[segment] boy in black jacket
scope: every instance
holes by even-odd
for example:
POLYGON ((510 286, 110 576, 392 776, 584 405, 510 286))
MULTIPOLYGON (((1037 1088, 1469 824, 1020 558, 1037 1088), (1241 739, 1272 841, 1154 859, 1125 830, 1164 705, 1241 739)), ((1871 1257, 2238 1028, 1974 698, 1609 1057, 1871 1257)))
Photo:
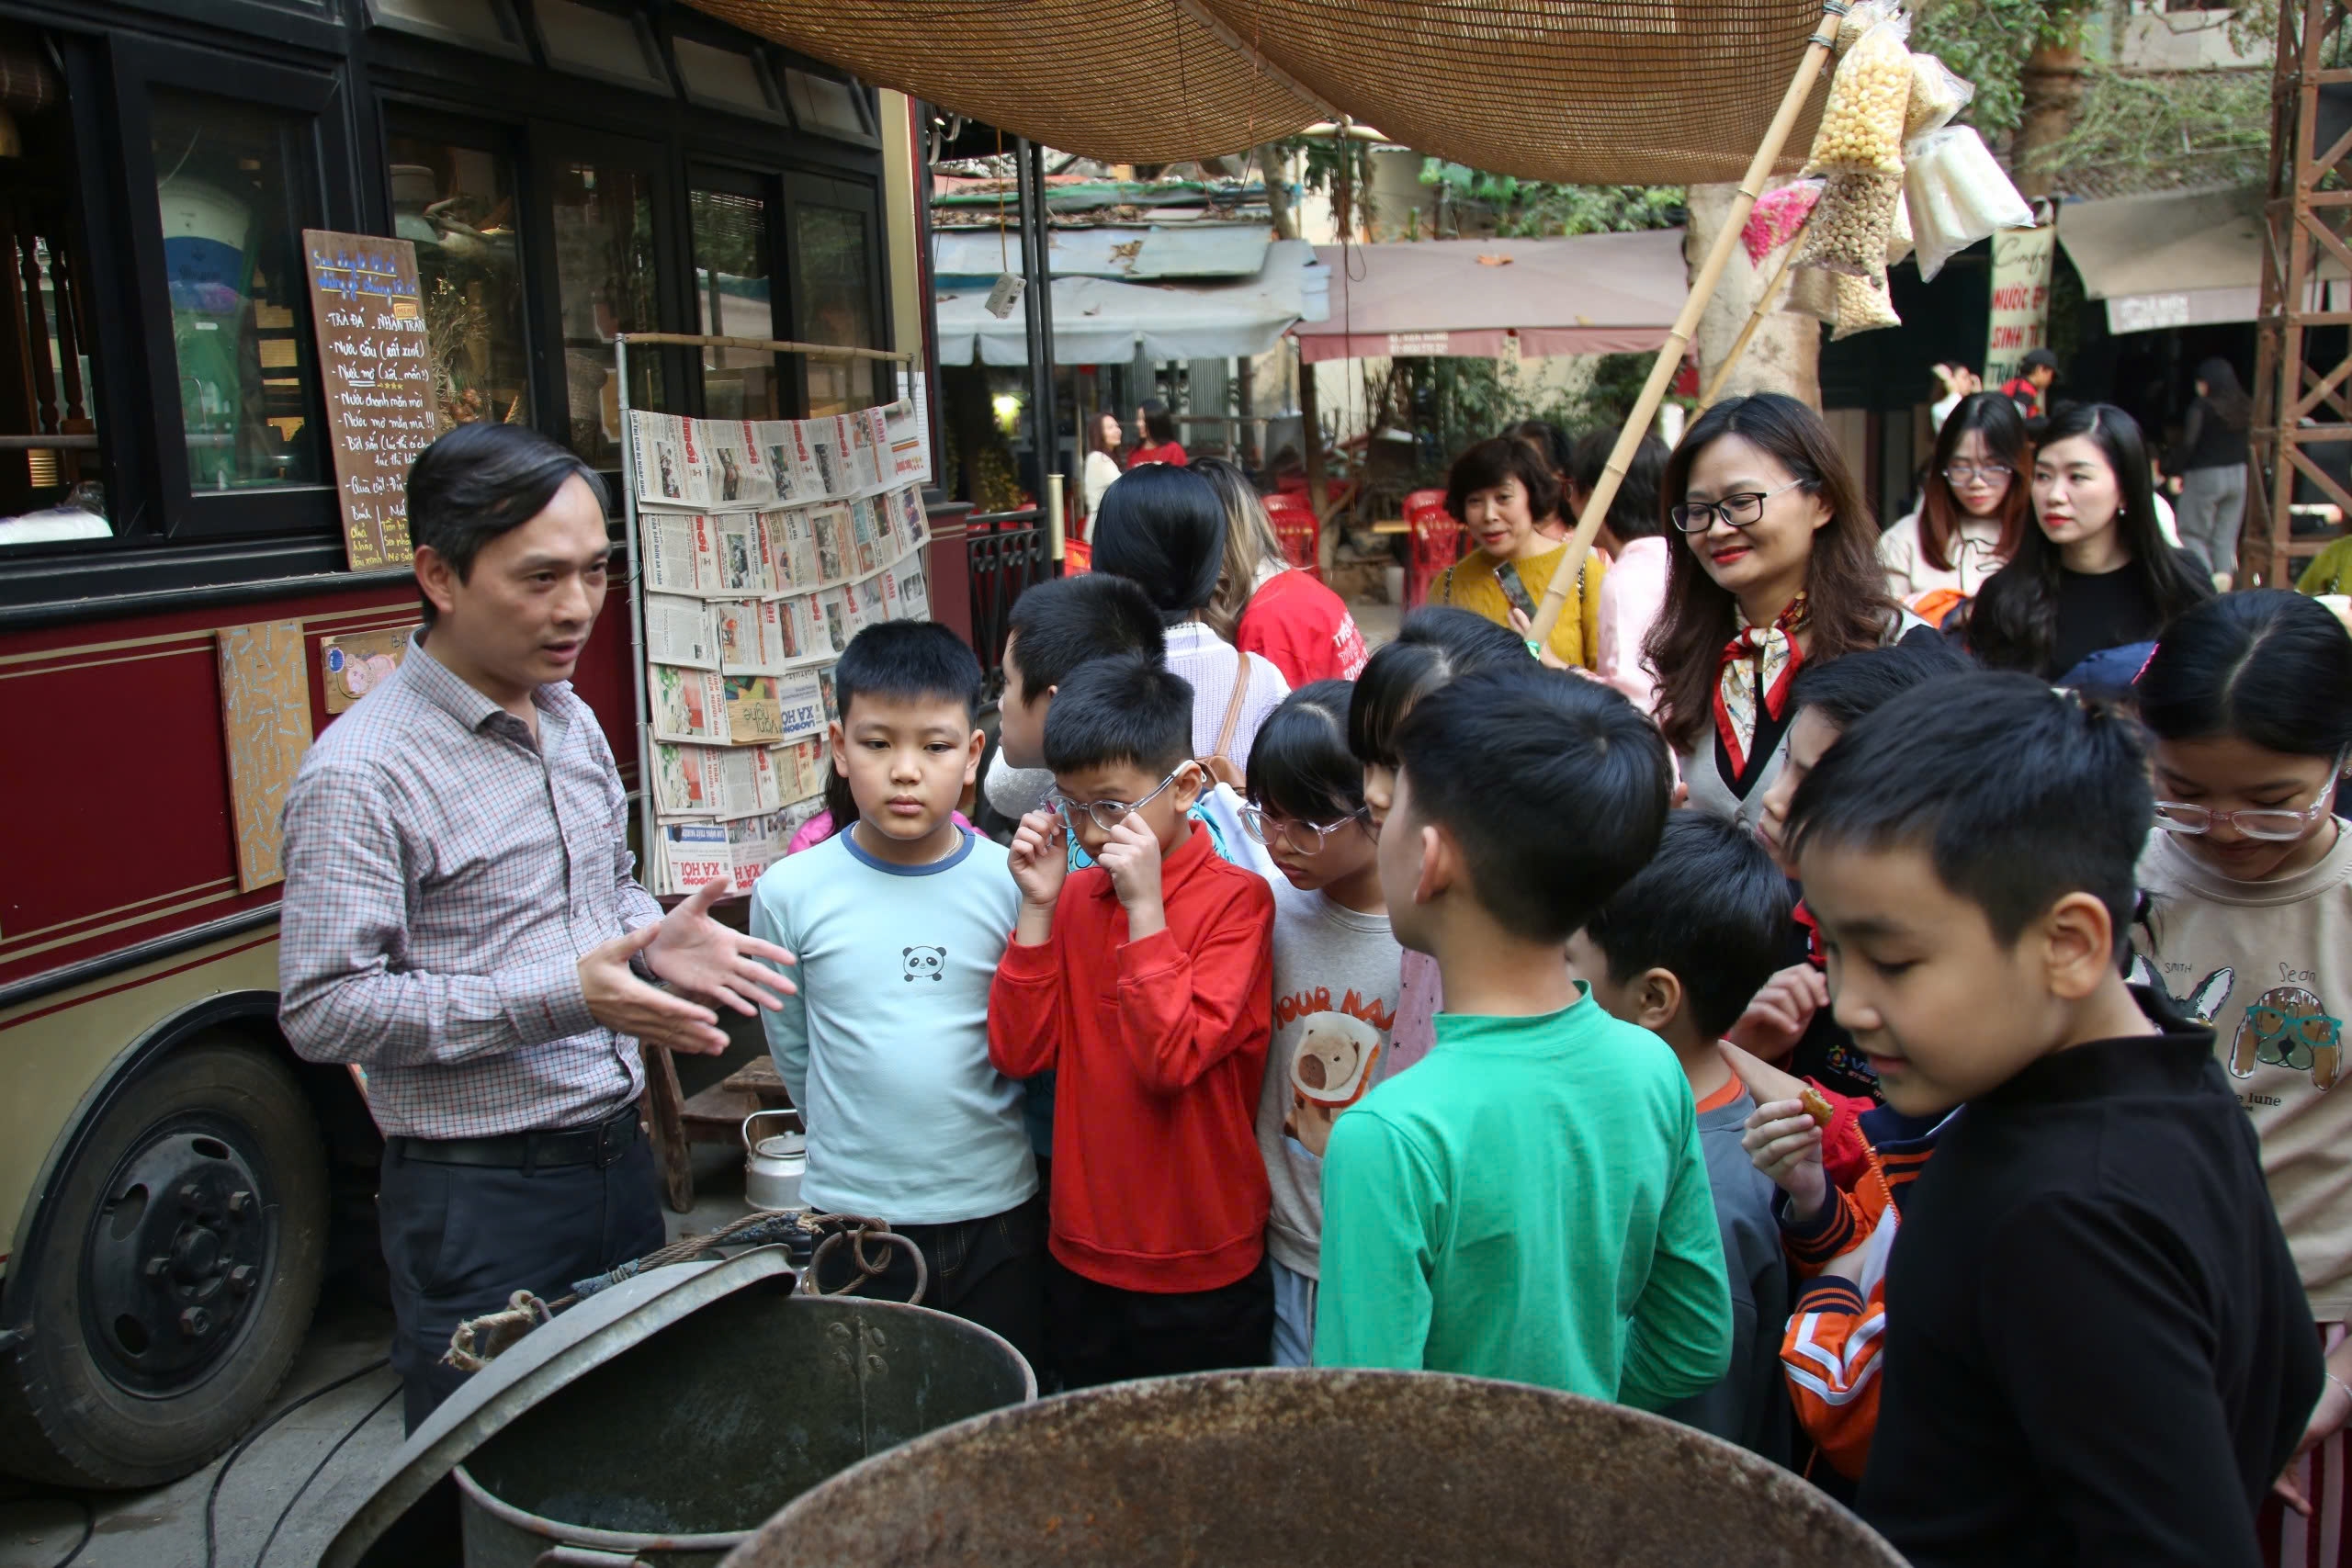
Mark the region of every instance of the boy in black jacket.
POLYGON ((2116 962, 2135 901, 2133 868, 2154 809, 2137 729, 2022 675, 1964 673, 1925 683, 1860 721, 1825 754, 1791 805, 1789 840, 1829 954, 1837 1018, 1871 1061, 1888 1104, 1911 1116, 1967 1105, 1912 1188, 1888 1270, 1883 1401, 1858 1507, 1916 1566, 2056 1564, 2257 1565, 2255 1509, 2295 1447, 2320 1388, 2319 1342, 2258 1168, 2255 1135, 2213 1062, 2211 1031, 2180 1022, 2120 978, 2116 962))

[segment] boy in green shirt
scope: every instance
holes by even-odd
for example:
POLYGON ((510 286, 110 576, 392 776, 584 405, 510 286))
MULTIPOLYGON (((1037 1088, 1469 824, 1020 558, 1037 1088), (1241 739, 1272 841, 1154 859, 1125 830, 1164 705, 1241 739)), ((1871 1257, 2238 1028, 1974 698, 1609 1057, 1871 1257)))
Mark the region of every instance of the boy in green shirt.
POLYGON ((1665 820, 1672 775, 1657 730, 1614 690, 1533 667, 1472 675, 1422 698, 1396 736, 1401 763, 1379 848, 1379 869, 1397 941, 1437 959, 1445 999, 1432 1052, 1418 1066, 1379 1086, 1333 1124, 1323 1175, 1323 1271, 1314 1348, 1317 1365, 1424 1369, 1516 1380, 1656 1410, 1713 1386, 1728 1368, 1732 1321, 1724 1256, 1689 1083, 1671 1050, 1653 1034, 1611 1018, 1567 973, 1566 940, 1654 853, 1665 820))

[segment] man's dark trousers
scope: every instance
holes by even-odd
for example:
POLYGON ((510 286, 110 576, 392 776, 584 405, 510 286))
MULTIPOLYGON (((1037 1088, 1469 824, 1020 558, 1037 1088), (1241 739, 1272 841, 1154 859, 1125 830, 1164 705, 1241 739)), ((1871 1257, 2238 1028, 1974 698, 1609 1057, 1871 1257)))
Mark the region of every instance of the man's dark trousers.
POLYGON ((608 1136, 607 1163, 535 1164, 526 1169, 519 1151, 514 1167, 441 1163, 403 1137, 387 1140, 379 1194, 379 1230, 396 1319, 390 1366, 403 1379, 405 1427, 412 1433, 469 1374, 441 1363, 458 1322, 504 1308, 513 1292, 526 1289, 549 1303, 570 1293, 573 1283, 660 1248, 665 1235, 650 1144, 635 1130, 633 1107, 626 1113, 627 1142, 608 1136))

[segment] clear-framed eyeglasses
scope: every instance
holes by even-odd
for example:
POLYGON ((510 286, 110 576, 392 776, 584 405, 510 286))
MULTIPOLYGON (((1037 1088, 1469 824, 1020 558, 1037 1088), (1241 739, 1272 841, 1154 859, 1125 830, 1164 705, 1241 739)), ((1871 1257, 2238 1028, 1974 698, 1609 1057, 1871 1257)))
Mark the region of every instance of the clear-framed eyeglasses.
POLYGON ((1974 464, 1962 461, 1948 465, 1941 471, 1942 477, 1954 486, 1964 486, 1980 481, 1989 487, 2004 486, 2015 478, 2016 470, 2007 465, 1997 463, 1974 464))
POLYGON ((2333 807, 2332 788, 2325 788, 2319 798, 2304 808, 2244 808, 2233 811, 2218 811, 2193 804, 2156 801, 2156 827, 2177 834, 2191 836, 2208 834, 2217 826, 2228 825, 2246 838, 2272 841, 2293 840, 2329 814, 2333 807))
POLYGON ((1796 479, 1770 491, 1737 493, 1726 496, 1717 502, 1680 502, 1668 509, 1668 516, 1681 533, 1695 535, 1709 532, 1718 516, 1729 527, 1739 531, 1754 525, 1761 517, 1765 502, 1805 482, 1796 479))
POLYGON ((1189 761, 1172 772, 1147 795, 1132 803, 1111 801, 1074 802, 1056 790, 1048 794, 1046 805, 1057 815, 1066 827, 1074 831, 1078 829, 1077 814, 1081 813, 1091 819, 1096 828, 1105 833, 1113 832, 1129 817, 1168 789, 1185 769, 1196 765, 1189 761))
POLYGON ((1295 853, 1309 857, 1320 852, 1329 837, 1353 823, 1361 823, 1372 832, 1369 810, 1364 807, 1329 823, 1317 824, 1291 819, 1267 811, 1254 804, 1242 806, 1239 813, 1245 831, 1257 842, 1271 849, 1284 840, 1295 853))

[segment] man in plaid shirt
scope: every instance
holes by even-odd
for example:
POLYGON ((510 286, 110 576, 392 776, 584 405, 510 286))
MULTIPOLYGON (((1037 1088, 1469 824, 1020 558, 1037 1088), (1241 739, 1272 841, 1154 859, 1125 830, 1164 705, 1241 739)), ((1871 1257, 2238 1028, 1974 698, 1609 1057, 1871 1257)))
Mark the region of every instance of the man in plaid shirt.
POLYGON ((440 1360, 459 1321, 502 1307, 518 1288, 552 1299, 577 1280, 657 1248, 665 1239, 650 1150, 639 1134, 639 1044, 715 1055, 728 1043, 705 998, 750 1015, 793 988, 769 964, 793 962, 785 951, 725 929, 707 914, 728 883, 709 883, 667 916, 634 876, 625 791, 596 719, 568 682, 605 600, 609 550, 602 482, 580 459, 521 426, 476 423, 445 435, 416 459, 407 491, 424 626, 398 671, 330 728, 307 753, 286 806, 280 1019, 287 1038, 305 1059, 363 1066, 371 1110, 386 1139, 378 1210, 397 1321, 392 1354, 412 1431, 464 1378, 440 1360))

